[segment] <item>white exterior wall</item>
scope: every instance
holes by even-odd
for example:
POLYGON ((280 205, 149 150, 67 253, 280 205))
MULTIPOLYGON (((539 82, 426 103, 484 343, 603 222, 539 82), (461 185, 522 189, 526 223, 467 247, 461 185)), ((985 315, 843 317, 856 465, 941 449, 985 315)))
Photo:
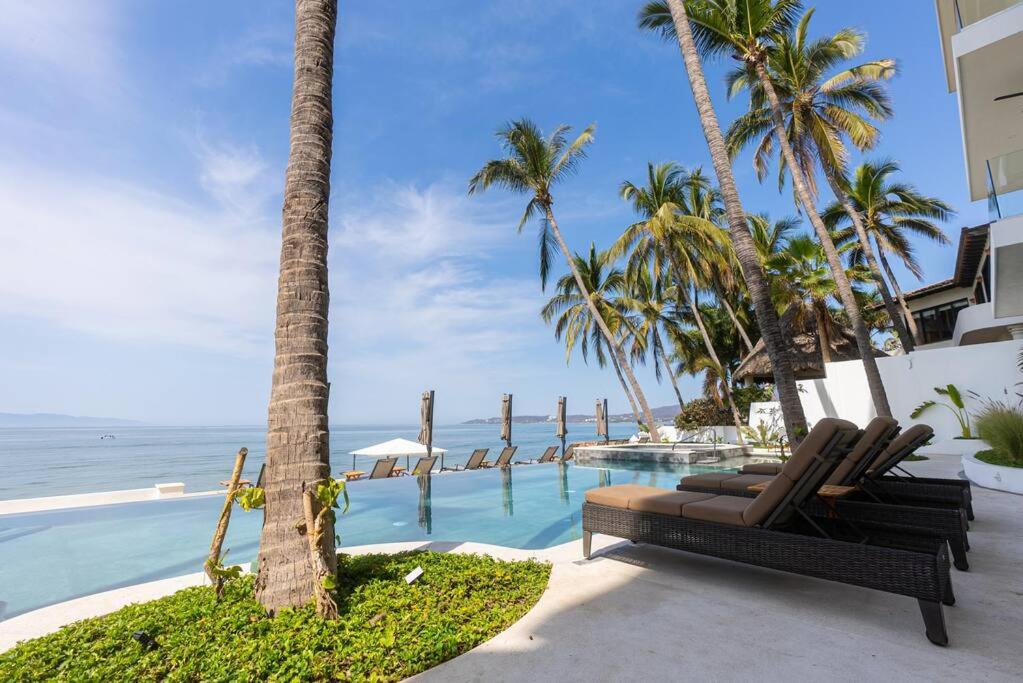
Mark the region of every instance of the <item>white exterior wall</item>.
MULTIPOLYGON (((954 384, 964 393, 968 410, 974 411, 979 408, 979 400, 966 394, 973 391, 982 399, 1015 399, 1016 383, 1023 380, 1017 365, 1017 358, 1023 346, 1018 340, 971 346, 920 350, 907 355, 879 358, 878 365, 894 417, 904 426, 917 422, 925 422, 934 428, 937 441, 952 439, 960 434, 958 424, 951 412, 939 406, 932 408, 917 421, 910 419, 911 412, 925 400, 942 398, 933 392, 933 387, 954 384)), ((842 417, 863 426, 875 415, 860 360, 827 364, 827 379, 798 381, 807 421, 812 424, 824 417, 842 417)))

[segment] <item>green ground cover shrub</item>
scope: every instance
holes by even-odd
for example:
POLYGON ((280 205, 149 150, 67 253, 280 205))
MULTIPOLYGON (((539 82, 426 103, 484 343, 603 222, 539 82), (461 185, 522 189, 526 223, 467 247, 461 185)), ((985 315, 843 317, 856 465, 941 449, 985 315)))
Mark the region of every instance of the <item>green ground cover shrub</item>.
POLYGON ((1002 402, 992 401, 985 404, 983 410, 974 418, 978 436, 991 447, 990 451, 983 451, 974 456, 986 463, 1014 467, 1023 467, 1023 411, 1020 406, 1002 402))
POLYGON ((523 616, 541 596, 549 579, 550 565, 534 562, 501 562, 485 556, 416 552, 391 555, 367 555, 347 558, 339 572, 339 620, 327 621, 317 617, 312 605, 268 617, 252 596, 252 575, 228 582, 223 602, 217 603, 211 587, 192 587, 158 600, 126 607, 107 616, 85 620, 0 654, 0 681, 83 680, 112 681, 327 681, 398 680, 432 667, 489 640, 523 616), (403 577, 419 565, 425 573, 409 586, 403 577), (141 630, 156 642, 148 648, 132 636, 141 630))

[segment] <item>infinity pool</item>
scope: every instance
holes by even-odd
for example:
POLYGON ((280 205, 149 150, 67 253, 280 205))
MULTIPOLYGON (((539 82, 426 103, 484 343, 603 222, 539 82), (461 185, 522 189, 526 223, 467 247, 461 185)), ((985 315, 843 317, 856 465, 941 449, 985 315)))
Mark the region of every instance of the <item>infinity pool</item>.
MULTIPOLYGON (((343 546, 402 541, 472 541, 526 549, 544 548, 581 538, 580 513, 585 490, 610 484, 633 483, 673 488, 681 475, 714 469, 700 466, 684 466, 656 471, 642 471, 551 464, 437 475, 424 479, 409 477, 350 483, 350 512, 338 521, 343 546)), ((61 601, 119 587, 201 571, 223 498, 211 496, 0 516, 0 619, 61 601)), ((230 549, 227 562, 244 563, 256 558, 262 512, 246 513, 235 506, 225 547, 230 549)))

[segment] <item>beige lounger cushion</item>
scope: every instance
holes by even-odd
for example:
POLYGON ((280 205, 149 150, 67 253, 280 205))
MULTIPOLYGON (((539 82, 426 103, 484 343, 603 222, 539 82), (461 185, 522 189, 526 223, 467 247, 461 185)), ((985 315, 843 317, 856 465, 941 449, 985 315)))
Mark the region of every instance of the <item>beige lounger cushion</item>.
POLYGON ((738 476, 735 472, 715 472, 713 473, 705 473, 696 475, 692 475, 682 478, 681 483, 685 485, 697 486, 705 488, 720 489, 723 482, 738 476))
POLYGON ((901 433, 876 460, 871 471, 887 462, 892 456, 898 453, 916 440, 928 435, 933 435, 933 430, 929 425, 923 424, 917 424, 908 428, 901 433))
POLYGON ((856 425, 848 421, 836 418, 824 418, 818 422, 784 465, 781 472, 775 477, 763 492, 758 495, 744 511, 743 520, 746 526, 754 526, 762 523, 781 502, 818 456, 839 431, 857 431, 856 425))
POLYGON ((747 508, 754 503, 756 499, 743 498, 734 496, 720 495, 704 501, 693 502, 684 506, 682 512, 682 516, 688 519, 693 519, 736 526, 749 526, 744 519, 744 513, 747 508))
POLYGON ((750 486, 772 481, 775 477, 771 475, 753 474, 740 474, 732 477, 722 482, 721 487, 722 493, 735 492, 740 492, 747 493, 750 486))
POLYGON ((660 488, 631 484, 618 485, 591 489, 585 492, 585 501, 591 503, 624 509, 629 509, 629 500, 634 496, 661 492, 665 490, 660 488))
POLYGON ((836 485, 842 484, 849 475, 865 456, 873 452, 877 442, 898 426, 898 421, 888 417, 875 417, 867 425, 860 439, 852 450, 847 456, 836 468, 825 483, 836 485))
POLYGON ((744 465, 740 470, 742 474, 774 475, 780 472, 784 464, 780 462, 778 463, 756 463, 744 465))
POLYGON ((645 494, 632 497, 629 502, 629 509, 638 512, 646 512, 672 516, 682 516, 684 507, 690 504, 699 502, 714 498, 714 494, 689 492, 672 491, 660 489, 658 493, 645 494))

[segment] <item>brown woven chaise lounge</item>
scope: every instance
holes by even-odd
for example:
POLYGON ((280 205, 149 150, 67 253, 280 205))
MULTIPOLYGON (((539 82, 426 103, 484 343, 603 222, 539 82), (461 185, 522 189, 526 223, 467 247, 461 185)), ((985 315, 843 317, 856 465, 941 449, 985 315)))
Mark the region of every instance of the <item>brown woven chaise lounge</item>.
POLYGON ((508 446, 503 448, 497 459, 492 463, 485 461, 483 461, 480 466, 489 468, 494 467, 503 468, 511 465, 511 459, 516 451, 518 446, 508 446))
POLYGON ((397 458, 386 458, 377 460, 369 476, 369 479, 374 479, 387 478, 391 477, 397 462, 397 458))
POLYGON ((444 468, 445 470, 454 471, 472 470, 480 468, 489 449, 487 448, 483 448, 481 449, 475 449, 467 461, 465 465, 457 465, 451 468, 444 468))
POLYGON ((437 460, 437 456, 431 456, 427 457, 425 456, 420 458, 410 473, 406 473, 415 476, 424 475, 429 475, 431 472, 437 460))
MULTIPOLYGON (((952 506, 962 509, 967 520, 971 522, 974 518, 970 481, 963 479, 931 478, 914 476, 901 468, 901 463, 910 455, 933 438, 933 428, 924 424, 916 424, 905 430, 864 474, 865 492, 879 501, 892 502, 904 502, 923 505, 952 506)), ((740 474, 774 474, 781 469, 781 464, 772 463, 749 464, 740 469, 740 474)))
POLYGON ((587 490, 583 511, 583 553, 590 558, 592 535, 597 533, 868 588, 917 598, 929 641, 943 646, 949 642, 941 604, 954 604, 946 544, 926 537, 893 535, 863 543, 838 539, 839 527, 826 518, 814 518, 802 509, 861 436, 859 430, 851 422, 829 418, 820 421, 765 490, 754 499, 632 485, 614 486, 587 490), (821 537, 816 529, 828 528, 831 537, 821 537))
POLYGON ((523 464, 548 463, 554 461, 559 449, 559 446, 551 446, 546 448, 543 454, 537 460, 523 461, 518 461, 514 464, 523 464))
MULTIPOLYGON (((945 504, 897 500, 874 485, 870 473, 879 467, 905 456, 907 449, 921 442, 924 430, 917 425, 893 439, 900 427, 892 418, 876 417, 868 424, 856 446, 835 469, 825 483, 838 486, 854 486, 858 489, 846 497, 826 502, 811 499, 807 501, 807 510, 822 517, 834 513, 852 524, 867 537, 874 530, 930 535, 948 542, 956 569, 969 570, 967 526, 965 516, 959 508, 945 504)), ((771 481, 775 474, 760 474, 717 472, 684 477, 677 488, 681 490, 747 497, 755 497, 748 487, 771 481)), ((761 472, 768 469, 757 467, 761 472)))

